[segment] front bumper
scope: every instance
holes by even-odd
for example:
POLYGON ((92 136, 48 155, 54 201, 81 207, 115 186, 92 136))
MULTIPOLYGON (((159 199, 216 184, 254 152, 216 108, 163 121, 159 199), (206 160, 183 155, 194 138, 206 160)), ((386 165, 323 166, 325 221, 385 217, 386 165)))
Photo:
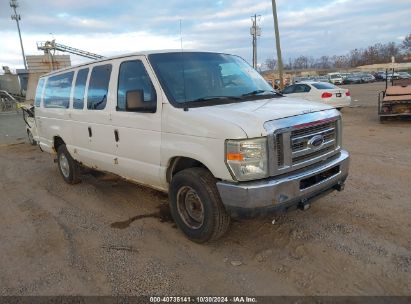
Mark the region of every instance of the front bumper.
POLYGON ((287 210, 302 204, 306 204, 316 198, 318 198, 334 190, 342 190, 345 181, 348 175, 349 163, 349 153, 342 149, 340 153, 323 162, 304 168, 300 170, 279 176, 262 180, 249 182, 233 183, 221 181, 217 185, 222 201, 228 213, 235 218, 250 218, 264 216, 280 211, 287 210))

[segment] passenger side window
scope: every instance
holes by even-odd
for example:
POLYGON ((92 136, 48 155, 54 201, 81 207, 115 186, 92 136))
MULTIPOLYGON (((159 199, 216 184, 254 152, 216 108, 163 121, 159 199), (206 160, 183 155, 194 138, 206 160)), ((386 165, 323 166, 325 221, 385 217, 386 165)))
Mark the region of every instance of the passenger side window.
POLYGON ((84 96, 87 78, 89 70, 90 69, 86 68, 78 71, 75 84, 73 99, 73 108, 76 109, 83 109, 84 107, 84 96))
POLYGON ((87 108, 93 110, 102 110, 105 108, 107 100, 108 88, 111 74, 112 66, 111 64, 106 64, 108 65, 95 66, 92 70, 89 83, 87 98, 87 108))
POLYGON ((289 86, 283 89, 283 93, 286 94, 290 94, 294 92, 295 85, 294 87, 294 85, 290 85, 292 86, 289 86))
POLYGON ((66 73, 50 77, 48 79, 46 83, 44 98, 44 107, 49 108, 69 108, 69 103, 72 84, 74 72, 66 73))
POLYGON ((39 80, 38 85, 36 90, 35 101, 35 107, 40 107, 41 101, 44 85, 44 78, 43 78, 39 80))
POLYGON ((156 92, 143 63, 139 60, 132 61, 128 61, 121 63, 120 67, 118 84, 117 103, 117 111, 149 112, 152 113, 156 112, 157 104, 156 92), (126 99, 129 98, 129 106, 132 105, 132 109, 126 109, 126 99), (138 94, 143 98, 136 98, 138 94))

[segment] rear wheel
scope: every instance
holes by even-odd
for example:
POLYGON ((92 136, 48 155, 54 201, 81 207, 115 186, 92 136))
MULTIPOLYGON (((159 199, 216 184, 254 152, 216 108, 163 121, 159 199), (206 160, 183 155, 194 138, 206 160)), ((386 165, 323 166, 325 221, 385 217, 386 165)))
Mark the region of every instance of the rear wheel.
POLYGON ((80 168, 76 161, 72 158, 64 144, 63 144, 58 147, 58 149, 57 154, 59 170, 64 180, 69 184, 76 184, 80 182, 81 182, 80 177, 80 168))
POLYGON ((380 123, 382 124, 386 122, 386 117, 382 116, 380 116, 379 119, 380 123))
POLYGON ((186 235, 190 239, 198 243, 216 240, 224 235, 228 228, 230 223, 230 218, 223 205, 216 186, 216 180, 210 172, 203 168, 191 168, 178 172, 173 178, 170 185, 169 197, 171 213, 177 225, 186 235))

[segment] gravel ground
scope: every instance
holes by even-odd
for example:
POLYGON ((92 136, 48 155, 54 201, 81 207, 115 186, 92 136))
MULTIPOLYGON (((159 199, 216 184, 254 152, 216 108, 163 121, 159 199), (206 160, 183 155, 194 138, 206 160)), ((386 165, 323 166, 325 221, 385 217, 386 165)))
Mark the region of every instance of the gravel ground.
POLYGON ((125 182, 97 176, 85 175, 82 183, 74 186, 65 184, 50 156, 27 144, 20 116, 0 115, 0 202, 2 209, 0 217, 0 295, 190 295, 195 294, 236 295, 411 295, 411 169, 411 122, 393 121, 380 125, 376 114, 377 92, 384 87, 381 83, 350 86, 355 107, 343 110, 344 128, 344 146, 352 153, 351 172, 344 191, 334 193, 317 201, 307 212, 297 211, 263 220, 235 221, 227 235, 217 242, 201 246, 188 241, 170 220, 165 194, 125 182))

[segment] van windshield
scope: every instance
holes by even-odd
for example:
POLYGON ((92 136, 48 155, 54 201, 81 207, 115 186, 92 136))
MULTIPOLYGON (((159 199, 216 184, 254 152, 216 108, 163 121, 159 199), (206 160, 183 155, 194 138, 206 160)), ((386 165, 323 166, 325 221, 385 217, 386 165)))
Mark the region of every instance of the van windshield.
POLYGON ((241 58, 236 56, 217 53, 191 52, 177 52, 171 53, 155 54, 149 55, 150 62, 170 102, 177 107, 194 107, 245 101, 258 99, 262 99, 279 96, 260 74, 241 58))

